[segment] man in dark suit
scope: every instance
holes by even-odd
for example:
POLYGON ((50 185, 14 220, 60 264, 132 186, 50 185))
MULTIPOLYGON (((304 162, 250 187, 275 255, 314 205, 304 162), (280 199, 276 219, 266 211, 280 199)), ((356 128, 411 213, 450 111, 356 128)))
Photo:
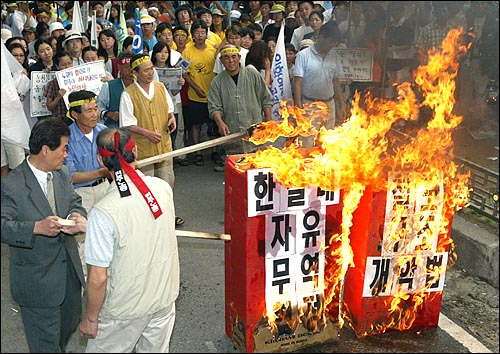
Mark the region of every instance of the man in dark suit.
POLYGON ((82 267, 76 243, 72 235, 86 231, 86 212, 81 203, 81 197, 74 191, 71 176, 67 167, 62 165, 67 154, 69 130, 63 121, 57 118, 48 118, 37 122, 33 128, 29 140, 30 155, 3 179, 1 185, 1 242, 9 245, 10 255, 10 282, 12 297, 19 305, 29 346, 31 352, 65 352, 67 343, 78 325, 82 310, 82 288, 85 284, 82 267))

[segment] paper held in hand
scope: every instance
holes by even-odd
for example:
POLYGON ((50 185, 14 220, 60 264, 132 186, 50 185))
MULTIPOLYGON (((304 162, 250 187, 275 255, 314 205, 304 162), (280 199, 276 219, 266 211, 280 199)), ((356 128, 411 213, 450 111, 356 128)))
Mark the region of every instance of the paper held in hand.
POLYGON ((75 226, 76 222, 73 220, 59 218, 58 221, 61 225, 66 226, 75 226))

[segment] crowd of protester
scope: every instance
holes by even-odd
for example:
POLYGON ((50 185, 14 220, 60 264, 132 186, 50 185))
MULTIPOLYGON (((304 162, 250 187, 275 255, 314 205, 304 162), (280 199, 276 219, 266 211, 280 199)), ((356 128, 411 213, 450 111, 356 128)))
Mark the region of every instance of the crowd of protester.
MULTIPOLYGON (((295 65, 295 56, 307 47, 319 41, 321 27, 332 21, 339 27, 339 37, 333 47, 342 48, 367 48, 373 52, 373 67, 372 82, 341 82, 343 99, 352 98, 355 91, 368 92, 378 97, 391 98, 396 94, 395 85, 412 79, 412 71, 418 64, 425 63, 426 50, 439 46, 449 29, 462 27, 472 30, 474 46, 464 63, 457 91, 459 112, 469 116, 471 106, 484 110, 490 82, 498 77, 498 2, 425 2, 307 1, 234 1, 230 10, 225 1, 90 1, 89 13, 96 12, 96 59, 105 62, 106 81, 119 78, 118 59, 119 50, 132 50, 136 9, 139 13, 145 54, 151 54, 154 64, 161 47, 154 48, 158 42, 173 55, 162 66, 175 67, 181 58, 197 62, 193 65, 212 65, 212 50, 216 54, 212 70, 203 75, 193 70, 185 76, 179 92, 173 93, 177 125, 182 136, 172 139, 173 149, 200 142, 200 131, 206 122, 210 139, 218 136, 212 117, 208 117, 206 95, 212 79, 224 69, 219 57, 219 50, 224 43, 234 44, 240 50, 241 66, 253 65, 261 74, 269 87, 272 81, 271 65, 280 29, 284 24, 284 40, 289 49, 287 59, 291 83, 301 68, 295 65), (197 49, 192 30, 193 23, 206 27, 206 38, 198 41, 207 47, 201 54, 197 49), (125 19, 125 39, 120 42, 120 14, 125 19), (270 49, 263 51, 264 45, 270 49)), ((72 67, 90 61, 82 56, 91 41, 91 20, 86 31, 81 33, 72 29, 74 1, 56 1, 2 2, 2 37, 8 50, 13 51, 28 76, 34 71, 57 71, 68 67, 63 53, 72 60, 72 67)), ((72 123, 62 98, 65 92, 54 82, 47 85, 45 95, 51 114, 72 123)), ((174 161, 179 165, 204 164, 198 152, 174 161)), ((212 153, 217 170, 221 170, 221 148, 212 153)), ((311 93, 304 92, 304 96, 326 101, 331 97, 318 97, 311 93)), ((346 116, 342 114, 336 124, 341 123, 346 116)), ((340 109, 338 100, 332 109, 340 109)), ((295 81, 304 84, 299 75, 295 81)), ((331 92, 328 86, 319 88, 331 92)), ((335 59, 326 58, 328 64, 335 59)))
MULTIPOLYGON (((91 213, 92 206, 100 201, 120 168, 104 158, 104 165, 97 158, 97 147, 112 147, 112 136, 108 133, 99 146, 98 139, 101 131, 113 128, 122 139, 123 154, 132 150, 124 145, 131 139, 135 141, 141 158, 151 157, 186 146, 200 144, 204 138, 213 139, 247 128, 251 124, 272 119, 271 109, 274 103, 271 91, 274 76, 272 66, 281 30, 283 34, 291 91, 290 104, 303 108, 304 104, 321 101, 327 104, 329 111, 326 127, 332 129, 348 117, 348 102, 356 92, 389 99, 396 97, 396 84, 412 81, 412 71, 420 64, 425 64, 430 48, 438 48, 451 28, 464 28, 464 39, 472 44, 470 51, 462 60, 457 81, 457 111, 471 127, 478 123, 473 118, 486 114, 488 97, 495 82, 498 92, 498 2, 484 1, 422 1, 418 2, 384 1, 89 1, 87 28, 81 32, 73 27, 75 1, 2 1, 2 43, 22 67, 22 82, 26 88, 33 72, 54 72, 101 60, 104 66, 103 86, 97 96, 87 92, 70 93, 69 108, 63 98, 67 94, 55 78, 47 83, 43 92, 50 115, 31 117, 29 93, 18 91, 30 128, 45 120, 61 119, 69 128, 71 136, 64 161, 76 193, 82 197, 85 211, 91 213), (360 82, 342 79, 334 48, 365 48, 371 51, 373 59, 371 80, 360 82), (174 90, 162 84, 159 73, 162 68, 184 68, 174 90), (137 54, 134 37, 137 18, 142 32, 142 52, 137 54)), ((171 160, 141 168, 141 176, 154 176, 164 180, 173 190, 174 166, 205 165, 204 156, 200 150, 171 160)), ((30 154, 37 155, 40 151, 28 151, 2 138, 2 180, 30 154)), ((255 151, 246 141, 213 147, 210 156, 215 172, 224 172, 226 155, 255 151)), ((97 312, 94 305, 91 319, 88 315, 82 333, 95 337, 96 329, 93 323, 97 312)), ((94 245, 90 255, 94 265, 99 248, 94 245)), ((81 258, 84 263, 83 241, 78 243, 81 258)), ((181 217, 174 217, 176 227, 185 223, 181 217)), ((127 163, 135 165, 135 159, 128 155, 127 163)), ((176 310, 168 306, 167 315, 171 316, 176 310)), ((172 321, 163 324, 171 332, 172 321)), ((67 136, 62 126, 57 134, 67 136)), ((2 243, 3 239, 4 215, 2 211, 2 243)), ((93 226, 92 237, 100 230, 93 226)), ((314 145, 314 141, 304 140, 304 144, 314 145)), ((164 342, 156 348, 166 349, 164 342)))

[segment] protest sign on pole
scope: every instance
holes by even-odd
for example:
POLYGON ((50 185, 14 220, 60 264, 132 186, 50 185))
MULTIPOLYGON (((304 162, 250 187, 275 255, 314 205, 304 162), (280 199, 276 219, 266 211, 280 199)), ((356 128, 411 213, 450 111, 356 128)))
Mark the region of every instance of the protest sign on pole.
POLYGON ((274 103, 272 110, 272 114, 273 120, 280 120, 281 118, 278 110, 280 106, 280 101, 284 101, 292 98, 292 91, 286 58, 286 54, 284 36, 284 30, 285 26, 283 21, 278 37, 274 56, 271 68, 271 76, 272 80, 271 85, 271 94, 273 95, 274 103))

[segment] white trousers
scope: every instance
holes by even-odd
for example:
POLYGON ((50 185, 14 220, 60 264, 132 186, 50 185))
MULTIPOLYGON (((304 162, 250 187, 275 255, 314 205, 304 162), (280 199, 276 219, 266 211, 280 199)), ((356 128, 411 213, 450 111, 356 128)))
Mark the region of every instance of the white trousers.
POLYGON ((176 311, 175 312, 175 302, 166 308, 152 315, 137 319, 123 320, 98 319, 98 331, 96 339, 88 339, 85 353, 128 353, 132 352, 139 353, 168 353, 170 339, 173 331, 176 311))

